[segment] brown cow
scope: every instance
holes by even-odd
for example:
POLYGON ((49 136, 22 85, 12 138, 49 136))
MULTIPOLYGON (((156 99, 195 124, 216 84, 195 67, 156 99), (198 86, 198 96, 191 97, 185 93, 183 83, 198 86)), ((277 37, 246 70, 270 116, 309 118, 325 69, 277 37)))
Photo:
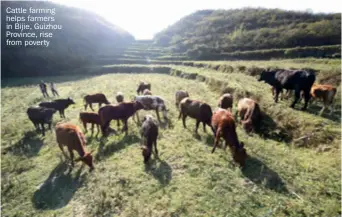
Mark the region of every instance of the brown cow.
POLYGON ((151 85, 152 84, 141 81, 138 86, 137 90, 136 91, 138 95, 144 91, 146 89, 150 90, 151 92, 151 85))
POLYGON ((93 161, 93 157, 91 153, 87 152, 85 149, 86 144, 86 140, 84 135, 79 127, 71 123, 64 122, 64 123, 60 122, 56 124, 55 129, 57 142, 61 150, 66 158, 68 158, 63 148, 66 145, 70 154, 71 164, 73 168, 74 166, 74 162, 73 158, 74 158, 73 150, 74 150, 78 153, 80 157, 76 159, 75 158, 75 162, 79 161, 83 161, 84 163, 90 167, 91 172, 94 168, 93 161))
POLYGON ((229 145, 234 161, 240 164, 241 168, 245 166, 245 161, 247 157, 246 151, 244 147, 244 143, 243 142, 239 142, 238 137, 236 131, 236 127, 235 122, 233 116, 230 111, 224 110, 226 109, 219 108, 214 112, 211 123, 215 132, 216 132, 215 139, 215 144, 212 150, 213 154, 221 138, 225 139, 225 145, 224 149, 226 150, 227 145, 229 145))
POLYGON ((144 95, 152 95, 152 92, 148 89, 144 89, 143 94, 144 95))
POLYGON ((183 124, 184 128, 186 128, 186 117, 188 116, 192 118, 196 119, 196 126, 195 131, 197 135, 198 132, 198 128, 200 123, 202 122, 203 124, 203 129, 205 133, 206 131, 206 125, 210 126, 213 131, 213 129, 211 126, 212 110, 210 106, 206 103, 196 100, 192 100, 187 97, 183 99, 182 99, 180 103, 180 107, 179 120, 182 116, 183 124))
POLYGON ((102 103, 106 104, 107 105, 111 103, 107 100, 107 99, 105 95, 101 93, 98 93, 90 95, 89 94, 84 97, 85 106, 84 104, 85 110, 87 110, 87 109, 88 104, 93 112, 94 110, 92 106, 92 103, 99 103, 99 108, 101 107, 102 103))
POLYGON ((311 104, 315 99, 319 99, 323 101, 323 107, 319 113, 321 116, 326 108, 326 107, 330 106, 330 115, 333 113, 334 109, 333 101, 337 91, 337 89, 331 85, 315 84, 314 84, 311 89, 310 93, 312 98, 311 100, 311 104))
POLYGON ((115 105, 107 105, 99 109, 99 114, 101 122, 101 128, 103 136, 107 136, 110 123, 111 120, 121 120, 124 124, 122 131, 126 131, 126 135, 128 130, 127 124, 127 120, 137 112, 138 110, 143 109, 143 105, 139 102, 135 101, 131 102, 123 102, 119 104, 115 105))
POLYGON ((259 126, 260 121, 261 117, 261 113, 260 108, 257 102, 251 99, 247 98, 239 99, 237 112, 240 119, 240 121, 242 125, 246 132, 250 132, 259 126))
POLYGON ((179 104, 181 101, 183 99, 187 97, 189 97, 189 93, 186 91, 182 90, 178 90, 177 92, 176 90, 175 97, 175 104, 177 109, 179 110, 179 104))
POLYGON ((220 97, 218 105, 219 108, 228 109, 231 111, 231 110, 233 106, 233 96, 231 94, 227 93, 225 94, 224 94, 220 97))
POLYGON ((100 123, 100 118, 98 114, 99 113, 91 112, 80 112, 79 117, 81 122, 82 122, 85 129, 85 133, 87 133, 87 123, 90 123, 91 125, 91 135, 93 135, 94 129, 94 125, 98 126, 97 127, 97 133, 96 137, 99 133, 100 131, 101 121, 100 123))

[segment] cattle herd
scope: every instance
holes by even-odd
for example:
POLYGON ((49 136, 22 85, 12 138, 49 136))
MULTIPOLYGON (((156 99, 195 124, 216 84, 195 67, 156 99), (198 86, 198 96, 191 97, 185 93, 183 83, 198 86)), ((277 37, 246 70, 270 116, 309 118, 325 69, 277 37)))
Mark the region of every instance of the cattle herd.
MULTIPOLYGON (((117 104, 111 104, 103 93, 98 93, 84 96, 84 109, 87 110, 88 104, 92 112, 80 112, 79 117, 87 134, 87 123, 91 124, 91 133, 93 136, 95 124, 97 127, 97 136, 101 131, 103 137, 107 137, 112 132, 117 132, 109 126, 111 121, 116 119, 118 128, 119 128, 122 121, 123 125, 122 131, 127 134, 128 128, 127 121, 131 116, 134 120, 136 115, 138 124, 140 122, 138 112, 140 110, 155 110, 158 121, 149 114, 144 117, 140 130, 142 155, 144 159, 144 164, 148 162, 154 149, 154 155, 158 157, 157 141, 159 129, 157 123, 161 121, 159 114, 160 110, 166 123, 168 120, 168 110, 162 97, 153 95, 151 91, 151 84, 146 82, 140 82, 136 91, 137 95, 130 101, 125 101, 123 93, 119 91, 116 95, 117 104), (94 112, 92 104, 97 102, 99 106, 98 112, 94 112)), ((233 95, 229 93, 223 94, 218 100, 217 109, 212 111, 211 106, 204 102, 190 98, 188 91, 182 90, 178 90, 175 94, 175 105, 179 112, 178 120, 182 119, 183 127, 186 128, 186 118, 189 117, 196 120, 195 133, 202 122, 204 132, 206 132, 206 126, 210 127, 215 139, 214 146, 212 152, 213 154, 222 137, 225 142, 224 150, 229 146, 233 159, 240 167, 244 167, 247 154, 243 142, 239 141, 236 131, 236 124, 235 119, 240 119, 240 123, 246 132, 250 133, 259 127, 262 118, 260 106, 255 100, 248 98, 243 98, 238 101, 235 117, 232 113, 233 103, 233 95)), ((296 103, 304 97, 305 102, 302 110, 306 110, 309 102, 315 99, 321 99, 324 105, 320 114, 330 105, 330 113, 333 112, 333 102, 336 92, 336 88, 330 85, 314 84, 316 78, 314 73, 303 70, 264 70, 260 75, 259 81, 264 81, 272 86, 272 93, 277 104, 279 95, 285 88, 287 91, 287 97, 293 89, 295 91, 294 100, 290 107, 294 108, 296 103)), ((85 148, 86 144, 86 140, 81 128, 74 124, 65 122, 58 122, 55 127, 56 139, 59 146, 65 157, 68 158, 64 151, 63 147, 67 146, 70 156, 72 167, 74 164, 74 150, 80 155, 75 161, 82 161, 90 167, 90 171, 94 169, 92 153, 87 152, 85 148)), ((50 131, 53 114, 58 110, 61 118, 65 118, 64 111, 71 105, 76 103, 70 98, 66 99, 57 99, 50 102, 42 102, 37 106, 32 106, 27 109, 27 115, 38 131, 41 125, 41 130, 43 137, 45 134, 44 124, 48 124, 50 131)))

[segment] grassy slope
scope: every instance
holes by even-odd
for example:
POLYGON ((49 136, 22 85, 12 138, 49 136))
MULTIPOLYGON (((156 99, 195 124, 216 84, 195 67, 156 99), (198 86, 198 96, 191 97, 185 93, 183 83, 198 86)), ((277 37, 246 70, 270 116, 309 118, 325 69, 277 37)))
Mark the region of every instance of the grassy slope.
MULTIPOLYGON (((144 168, 139 143, 138 128, 132 120, 129 121, 129 135, 125 139, 122 134, 102 141, 88 137, 88 150, 95 150, 97 170, 90 176, 87 168, 78 163, 71 174, 67 173, 65 164, 60 162, 61 154, 56 144, 54 133, 48 132, 45 138, 35 134, 33 126, 27 119, 25 112, 27 106, 35 104, 44 99, 36 86, 7 87, 2 90, 2 214, 8 216, 53 216, 100 216, 115 213, 120 216, 259 216, 268 214, 272 216, 336 216, 340 209, 340 126, 333 122, 313 115, 287 109, 287 102, 281 102, 277 108, 306 117, 308 122, 327 122, 330 128, 338 134, 333 134, 334 140, 329 144, 332 148, 329 152, 318 153, 313 149, 302 149, 269 139, 265 140, 257 135, 247 136, 238 125, 237 131, 240 139, 246 143, 247 150, 251 157, 248 161, 246 170, 241 171, 230 164, 231 156, 219 148, 214 155, 210 153, 213 140, 210 134, 206 134, 200 129, 200 139, 193 134, 194 120, 188 119, 188 130, 183 129, 174 105, 174 92, 181 88, 187 89, 192 97, 209 102, 215 109, 219 94, 211 91, 205 83, 163 75, 149 74, 112 74, 93 77, 56 77, 57 86, 62 96, 72 96, 76 101, 76 105, 66 111, 67 120, 78 124, 78 114, 82 109, 82 95, 100 91, 105 93, 113 103, 115 91, 123 91, 127 100, 133 94, 139 80, 150 80, 153 93, 164 97, 170 110, 171 129, 161 129, 158 146, 161 160, 152 162, 150 168, 144 168), (12 114, 17 114, 15 119, 12 114)), ((254 81, 248 79, 248 88, 243 74, 232 74, 230 82, 234 87, 241 89, 253 89, 258 87, 254 81)), ((269 90, 265 85, 260 84, 258 91, 266 97, 271 97, 269 90)), ((55 122, 61 119, 56 114, 55 122)), ((140 117, 148 112, 141 112, 140 117)))

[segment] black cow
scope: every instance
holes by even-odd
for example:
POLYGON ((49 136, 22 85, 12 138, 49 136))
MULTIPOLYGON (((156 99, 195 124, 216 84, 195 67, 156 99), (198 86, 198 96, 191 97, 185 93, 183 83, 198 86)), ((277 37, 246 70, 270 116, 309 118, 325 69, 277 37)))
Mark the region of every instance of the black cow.
POLYGON ((274 87, 276 92, 274 99, 277 104, 278 100, 278 96, 282 89, 291 90, 295 90, 295 98, 291 106, 293 108, 299 99, 301 91, 303 91, 305 100, 305 104, 302 110, 306 110, 308 102, 310 98, 310 91, 312 86, 315 81, 316 77, 314 72, 310 72, 303 70, 282 70, 276 69, 274 70, 266 70, 262 71, 260 77, 257 81, 264 81, 274 87))
POLYGON ((75 102, 70 98, 66 98, 68 99, 57 99, 51 102, 42 102, 38 105, 41 107, 50 108, 52 108, 59 111, 60 117, 63 118, 63 117, 65 118, 64 110, 70 106, 71 104, 75 104, 75 102))
POLYGON ((54 109, 50 108, 38 107, 32 106, 27 109, 27 114, 29 118, 34 125, 37 131, 38 129, 39 131, 39 125, 41 125, 42 131, 42 135, 45 136, 45 131, 44 124, 48 124, 49 127, 48 127, 51 131, 51 125, 53 117, 53 114, 57 111, 54 109))

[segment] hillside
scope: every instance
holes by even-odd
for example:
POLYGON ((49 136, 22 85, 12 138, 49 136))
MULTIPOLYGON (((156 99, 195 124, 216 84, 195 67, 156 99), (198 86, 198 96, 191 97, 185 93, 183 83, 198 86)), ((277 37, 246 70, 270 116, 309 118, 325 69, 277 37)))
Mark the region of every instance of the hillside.
MULTIPOLYGON (((2 77, 27 76, 53 74, 57 74, 61 71, 68 70, 87 64, 98 54, 111 53, 121 53, 125 46, 135 40, 134 37, 129 33, 114 25, 108 22, 96 14, 80 9, 47 2, 32 2, 1 2, 2 22, 2 77), (29 15, 34 16, 34 14, 6 14, 6 7, 17 8, 24 8, 29 9, 30 7, 38 9, 51 8, 55 8, 55 15, 47 14, 39 14, 35 16, 54 17, 55 22, 31 22, 31 24, 38 23, 40 24, 47 23, 62 25, 62 30, 32 30, 29 32, 51 32, 54 34, 48 47, 31 47, 5 46, 6 42, 6 24, 14 24, 14 22, 6 22, 6 15, 16 16, 25 16, 29 15)), ((19 32, 21 31, 12 29, 11 32, 19 32)))
POLYGON ((287 11, 278 9, 248 8, 243 9, 225 10, 201 10, 187 16, 155 35, 154 40, 155 43, 172 49, 177 52, 185 52, 190 56, 197 56, 202 52, 218 53, 222 52, 247 51, 262 49, 287 48, 312 46, 335 45, 341 44, 341 14, 314 14, 306 12, 287 11))
MULTIPOLYGON (((256 77, 249 76, 248 72, 256 62, 240 62, 234 63, 224 62, 218 69, 190 66, 154 65, 118 65, 104 66, 106 72, 94 68, 87 70, 80 68, 81 75, 69 75, 31 78, 14 79, 1 89, 2 98, 1 165, 2 190, 1 197, 3 216, 118 216, 126 217, 131 216, 269 216, 339 216, 341 212, 341 168, 340 163, 341 121, 340 86, 338 90, 335 113, 328 115, 328 111, 321 117, 316 114, 321 108, 319 101, 311 104, 307 112, 299 111, 300 105, 295 109, 288 108, 291 100, 282 100, 275 104, 272 97, 269 85, 257 81, 256 77), (83 96, 90 93, 103 92, 112 104, 116 102, 113 93, 122 91, 127 102, 135 93, 137 85, 141 80, 152 82, 152 94, 162 96, 168 109, 169 124, 160 123, 158 142, 159 159, 152 158, 148 165, 144 165, 140 147, 140 133, 141 126, 130 118, 128 122, 128 136, 121 133, 104 138, 92 136, 88 124, 87 143, 86 150, 93 151, 95 170, 90 174, 87 167, 78 161, 72 171, 57 144, 54 129, 47 131, 44 138, 36 131, 24 112, 28 106, 35 105, 44 100, 36 84, 40 80, 56 82, 61 98, 72 97, 76 103, 65 111, 66 118, 62 119, 58 114, 54 115, 53 126, 59 121, 66 121, 76 124, 85 132, 78 119, 80 111, 84 111, 83 96), (265 114, 262 124, 262 131, 250 134, 246 134, 238 120, 236 128, 239 139, 244 142, 249 155, 245 168, 241 170, 232 164, 232 158, 229 150, 216 149, 215 153, 211 153, 214 138, 208 129, 206 134, 200 126, 198 135, 194 134, 195 120, 187 117, 187 129, 183 128, 182 121, 178 119, 178 112, 174 104, 174 93, 180 89, 188 90, 191 98, 207 102, 213 109, 217 109, 217 101, 222 92, 231 92, 234 97, 233 114, 237 109, 237 101, 243 97, 249 97, 258 101, 262 110, 265 114), (306 135, 311 136, 307 141, 298 139, 306 135), (231 68, 230 72, 221 70, 231 68)), ((339 69, 336 64, 312 60, 308 62, 266 61, 259 64, 263 66, 274 65, 281 67, 310 66, 314 68, 330 71, 331 67, 339 69)), ((155 111, 138 111, 141 121, 146 113, 156 117, 155 111)), ((118 130, 116 123, 112 120, 111 127, 118 130)), ((99 105, 93 105, 96 112, 99 105)))

